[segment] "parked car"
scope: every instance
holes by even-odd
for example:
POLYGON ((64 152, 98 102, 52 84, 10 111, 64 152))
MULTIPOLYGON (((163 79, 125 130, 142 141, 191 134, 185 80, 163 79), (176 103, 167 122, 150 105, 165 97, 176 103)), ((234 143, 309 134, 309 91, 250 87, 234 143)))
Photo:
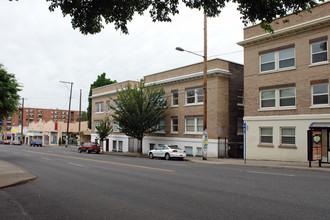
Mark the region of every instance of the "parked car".
POLYGON ((183 160, 186 156, 186 152, 175 145, 164 145, 160 146, 155 149, 149 151, 148 153, 148 157, 151 159, 153 159, 155 157, 162 157, 168 160, 171 158, 177 158, 181 160, 183 160))
POLYGON ((42 140, 40 139, 33 139, 31 140, 30 141, 30 146, 38 146, 42 147, 42 140))
POLYGON ((78 152, 80 153, 84 151, 87 153, 89 153, 94 152, 98 154, 100 152, 100 148, 99 144, 98 144, 94 142, 87 142, 85 143, 78 148, 78 152))
POLYGON ((12 140, 4 140, 4 144, 10 145, 11 141, 12 140))
POLYGON ((19 140, 15 140, 10 144, 15 145, 21 145, 21 141, 19 140))

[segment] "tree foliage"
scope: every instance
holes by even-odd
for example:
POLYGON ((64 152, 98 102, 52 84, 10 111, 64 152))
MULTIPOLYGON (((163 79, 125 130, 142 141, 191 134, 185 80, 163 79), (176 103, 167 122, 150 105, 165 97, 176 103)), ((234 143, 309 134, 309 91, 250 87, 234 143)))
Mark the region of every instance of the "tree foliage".
POLYGON ((102 144, 105 138, 109 135, 110 135, 113 129, 112 123, 110 121, 109 116, 106 116, 96 127, 96 133, 97 133, 102 144))
POLYGON ((88 121, 88 117, 87 112, 83 112, 85 111, 81 112, 81 116, 77 118, 77 121, 88 121))
POLYGON ((14 74, 12 74, 8 73, 4 66, 0 63, 0 119, 6 118, 13 114, 16 111, 20 104, 19 101, 20 97, 17 93, 22 90, 20 88, 21 86, 17 81, 14 74))
POLYGON ((126 135, 140 140, 140 153, 142 153, 142 141, 145 135, 146 134, 155 132, 162 129, 159 125, 162 120, 164 120, 167 108, 167 102, 165 98, 165 94, 163 89, 159 87, 153 86, 145 86, 145 85, 142 79, 139 84, 133 86, 129 84, 123 89, 117 91, 117 98, 113 100, 116 104, 110 107, 114 110, 113 117, 114 121, 118 122, 120 132, 125 133, 126 135))
MULTIPOLYGON (((167 22, 171 21, 171 17, 179 13, 178 7, 180 2, 179 0, 126 0, 121 1, 99 0, 48 0, 50 3, 49 10, 53 11, 57 8, 61 9, 64 16, 68 15, 71 16, 71 22, 74 29, 79 28, 82 34, 95 34, 100 32, 104 27, 104 21, 106 24, 113 23, 116 30, 120 29, 124 33, 128 34, 127 23, 133 19, 134 13, 141 15, 148 10, 153 22, 158 21, 167 22)), ((263 28, 272 32, 271 23, 277 17, 286 15, 289 12, 298 13, 303 10, 309 10, 317 5, 318 0, 258 0, 210 0, 206 1, 200 0, 182 0, 183 4, 188 8, 202 10, 206 13, 208 17, 215 17, 220 15, 222 9, 230 2, 238 3, 237 11, 240 10, 242 22, 246 25, 250 22, 254 23, 260 21, 263 28)))
MULTIPOLYGON (((110 78, 106 78, 106 73, 102 73, 102 74, 97 76, 97 80, 95 81, 91 84, 89 93, 89 97, 92 95, 92 90, 99 87, 105 86, 111 84, 117 83, 117 81, 115 80, 111 80, 110 78)), ((91 128, 91 124, 92 106, 92 98, 88 98, 87 117, 88 115, 88 128, 92 129, 91 128)))

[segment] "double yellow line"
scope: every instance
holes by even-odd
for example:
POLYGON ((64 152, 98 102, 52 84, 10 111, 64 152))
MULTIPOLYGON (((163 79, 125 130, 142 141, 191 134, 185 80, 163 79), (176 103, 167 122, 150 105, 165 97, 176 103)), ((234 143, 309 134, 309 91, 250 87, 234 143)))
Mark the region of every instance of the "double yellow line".
POLYGON ((92 159, 77 157, 70 156, 64 155, 55 154, 49 153, 38 152, 27 150, 22 150, 26 152, 38 154, 52 156, 60 157, 73 159, 80 160, 90 161, 95 162, 109 164, 122 166, 139 168, 153 170, 169 172, 175 172, 175 170, 165 169, 150 167, 137 165, 122 163, 106 161, 92 159))

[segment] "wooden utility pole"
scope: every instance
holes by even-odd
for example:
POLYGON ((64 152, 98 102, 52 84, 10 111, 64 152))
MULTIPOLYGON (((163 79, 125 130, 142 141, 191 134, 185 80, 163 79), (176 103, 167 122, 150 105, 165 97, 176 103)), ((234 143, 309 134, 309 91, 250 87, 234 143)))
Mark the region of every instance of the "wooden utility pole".
POLYGON ((72 90, 73 82, 70 82, 60 81, 61 83, 70 84, 71 84, 70 94, 69 103, 68 118, 67 125, 66 140, 66 147, 68 146, 69 134, 69 127, 71 111, 71 104, 72 90))
POLYGON ((79 110, 79 119, 78 134, 79 141, 78 145, 82 144, 81 143, 81 136, 80 132, 81 126, 81 105, 82 95, 82 91, 80 88, 80 95, 79 110))
POLYGON ((203 160, 207 160, 207 150, 208 146, 207 141, 208 141, 207 128, 207 17, 205 11, 204 13, 204 57, 203 55, 204 61, 203 81, 204 102, 203 103, 203 160))
POLYGON ((21 125, 21 133, 22 143, 24 143, 24 139, 26 139, 22 136, 24 136, 23 133, 24 119, 24 98, 22 98, 22 110, 21 125))

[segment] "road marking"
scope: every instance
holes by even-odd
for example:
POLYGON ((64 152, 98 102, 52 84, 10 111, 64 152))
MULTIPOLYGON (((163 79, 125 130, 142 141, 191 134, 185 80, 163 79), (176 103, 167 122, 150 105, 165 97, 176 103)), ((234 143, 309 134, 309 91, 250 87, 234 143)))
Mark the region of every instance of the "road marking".
POLYGON ((169 162, 167 163, 161 163, 163 164, 175 166, 186 166, 188 165, 178 164, 174 164, 169 162))
POLYGON ((73 159, 89 161, 101 163, 103 163, 117 165, 131 167, 140 168, 144 169, 155 170, 169 172, 175 172, 175 170, 165 169, 150 167, 145 166, 137 165, 122 163, 106 161, 92 159, 77 157, 63 155, 48 153, 38 152, 26 150, 23 150, 23 151, 37 154, 53 156, 68 158, 73 159))
POLYGON ((68 164, 77 166, 81 167, 85 167, 86 169, 86 166, 79 164, 67 162, 68 164))
POLYGON ((45 157, 41 157, 41 159, 50 160, 50 159, 45 157))
POLYGON ((272 175, 285 176, 289 176, 292 177, 296 175, 288 174, 272 173, 264 172, 254 171, 248 171, 246 172, 259 174, 272 175))

